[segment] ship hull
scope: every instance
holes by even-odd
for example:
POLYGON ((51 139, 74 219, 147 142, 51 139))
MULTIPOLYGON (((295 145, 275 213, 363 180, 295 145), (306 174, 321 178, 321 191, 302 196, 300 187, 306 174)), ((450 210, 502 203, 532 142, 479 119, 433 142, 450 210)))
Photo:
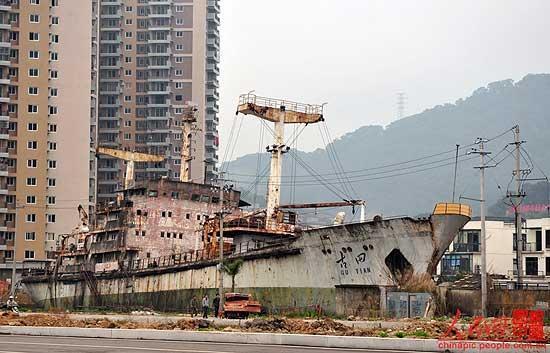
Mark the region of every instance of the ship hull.
MULTIPOLYGON (((347 315, 378 315, 385 288, 394 287, 407 275, 427 273, 433 274, 439 260, 459 229, 469 220, 468 216, 457 214, 453 215, 435 215, 428 219, 400 218, 342 225, 307 230, 297 239, 280 246, 256 250, 233 256, 244 258, 243 266, 235 278, 235 290, 252 294, 268 312, 279 313, 290 311, 320 309, 324 312, 347 315)), ((33 276, 24 278, 23 282, 37 305, 44 307, 76 308, 81 307, 101 307, 118 308, 145 307, 163 311, 188 311, 192 295, 199 297, 207 293, 213 297, 218 285, 218 273, 215 261, 202 261, 172 266, 128 272, 96 273, 93 286, 79 274, 64 274, 55 279, 51 276, 33 276)), ((227 274, 224 278, 224 286, 228 291, 233 283, 227 274)))

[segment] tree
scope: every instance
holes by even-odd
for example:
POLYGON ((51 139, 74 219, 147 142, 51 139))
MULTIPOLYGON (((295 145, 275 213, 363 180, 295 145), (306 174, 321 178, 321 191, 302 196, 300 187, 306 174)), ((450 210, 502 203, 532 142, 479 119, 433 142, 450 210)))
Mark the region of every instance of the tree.
POLYGON ((239 272, 244 262, 242 259, 237 259, 231 262, 224 262, 222 267, 224 272, 231 276, 231 282, 232 280, 231 288, 231 292, 235 292, 235 277, 239 272))

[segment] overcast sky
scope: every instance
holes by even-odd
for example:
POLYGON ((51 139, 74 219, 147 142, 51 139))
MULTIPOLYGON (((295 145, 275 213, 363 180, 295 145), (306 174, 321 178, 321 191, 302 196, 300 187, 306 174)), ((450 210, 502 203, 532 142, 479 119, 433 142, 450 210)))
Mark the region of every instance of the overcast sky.
MULTIPOLYGON (((379 0, 221 0, 220 140, 222 144, 220 154, 222 160, 234 117, 239 94, 254 90, 259 95, 319 104, 328 102, 324 116, 334 138, 365 125, 377 124, 386 125, 396 119, 396 95, 400 90, 407 94, 406 115, 417 113, 438 104, 453 102, 490 82, 511 78, 517 80, 529 73, 550 72, 550 1, 546 0, 405 0, 399 1, 379 0)), ((243 123, 239 140, 232 158, 258 150, 258 122, 247 116, 243 123)), ((307 152, 323 145, 316 127, 303 134, 299 147, 307 152)))

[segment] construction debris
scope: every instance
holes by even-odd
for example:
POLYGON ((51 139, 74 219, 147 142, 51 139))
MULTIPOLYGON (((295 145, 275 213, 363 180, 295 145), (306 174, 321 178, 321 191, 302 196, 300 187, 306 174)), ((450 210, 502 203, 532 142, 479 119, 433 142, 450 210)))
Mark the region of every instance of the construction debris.
MULTIPOLYGON (((447 339, 471 339, 476 338, 468 333, 472 330, 450 328, 451 321, 405 319, 400 321, 402 325, 394 329, 370 328, 361 328, 345 325, 340 322, 327 318, 320 320, 310 320, 279 318, 259 318, 244 322, 231 324, 219 323, 215 324, 211 321, 202 319, 191 319, 187 318, 176 321, 158 322, 143 322, 124 320, 112 320, 105 318, 83 319, 79 320, 71 319, 66 314, 41 314, 21 315, 10 313, 2 313, 0 317, 0 326, 30 326, 125 329, 183 330, 216 330, 226 332, 248 332, 285 333, 319 335, 384 337, 397 338, 409 337, 420 338, 442 338, 445 334, 447 339), (468 337, 462 337, 465 331, 468 337)), ((505 340, 513 341, 514 334, 510 331, 505 340)), ((545 336, 546 342, 550 342, 550 333, 545 336)), ((481 339, 489 339, 497 337, 488 336, 481 339)))

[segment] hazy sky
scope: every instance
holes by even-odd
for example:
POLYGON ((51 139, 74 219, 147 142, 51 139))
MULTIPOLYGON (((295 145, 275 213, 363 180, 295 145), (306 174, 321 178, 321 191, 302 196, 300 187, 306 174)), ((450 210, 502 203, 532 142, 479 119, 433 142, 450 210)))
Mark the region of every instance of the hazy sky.
MULTIPOLYGON (((239 94, 254 90, 260 95, 319 104, 327 102, 325 117, 333 136, 340 136, 361 126, 372 124, 387 124, 396 119, 396 92, 403 91, 407 96, 406 115, 417 113, 427 108, 469 95, 473 90, 490 82, 510 78, 517 80, 529 73, 550 72, 550 1, 546 0, 405 0, 401 1, 381 0, 221 0, 220 135, 222 147, 220 154, 221 161, 234 117, 239 94)), ((233 157, 258 151, 258 121, 246 116, 233 157)), ((303 134, 299 147, 308 151, 323 146, 316 127, 303 134)))

